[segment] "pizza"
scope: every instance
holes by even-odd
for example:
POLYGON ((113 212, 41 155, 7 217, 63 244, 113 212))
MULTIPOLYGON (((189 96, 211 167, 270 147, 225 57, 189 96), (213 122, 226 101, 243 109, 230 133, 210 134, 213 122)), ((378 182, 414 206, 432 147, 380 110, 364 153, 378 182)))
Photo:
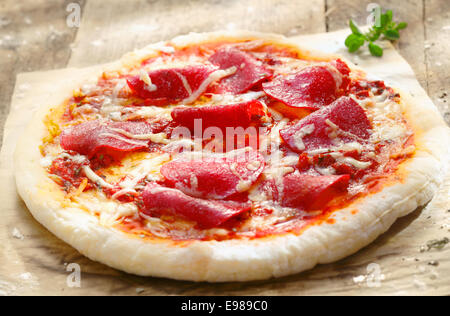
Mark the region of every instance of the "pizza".
POLYGON ((15 155, 15 174, 18 191, 34 217, 54 234, 91 259, 133 274, 186 280, 216 282, 258 280, 298 273, 320 264, 333 262, 356 252, 388 229, 396 219, 429 202, 441 182, 448 160, 448 128, 434 106, 416 102, 414 97, 372 76, 342 57, 309 50, 282 36, 247 32, 217 32, 182 36, 130 53, 117 62, 102 66, 80 77, 60 79, 69 83, 70 89, 54 86, 60 104, 46 104, 46 100, 36 100, 41 106, 18 143, 15 155))

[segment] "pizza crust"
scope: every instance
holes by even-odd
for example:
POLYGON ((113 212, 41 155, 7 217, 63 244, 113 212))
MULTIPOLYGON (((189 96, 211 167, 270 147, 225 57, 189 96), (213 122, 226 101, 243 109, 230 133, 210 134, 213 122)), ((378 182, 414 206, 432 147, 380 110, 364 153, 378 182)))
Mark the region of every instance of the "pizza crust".
MULTIPOLYGON (((216 282, 260 280, 292 274, 313 268, 317 264, 330 263, 354 253, 374 240, 394 223, 396 219, 409 213, 430 201, 442 181, 449 163, 450 131, 432 102, 419 103, 405 92, 401 92, 403 104, 416 135, 417 152, 413 158, 401 165, 399 172, 404 177, 402 182, 386 187, 380 192, 365 197, 332 215, 336 220, 334 224, 325 223, 307 228, 301 235, 288 234, 251 240, 199 241, 184 243, 162 240, 142 240, 119 231, 99 224, 98 219, 81 209, 64 207, 64 195, 57 184, 50 180, 40 163, 41 155, 38 147, 46 131, 43 119, 51 107, 43 104, 18 142, 15 154, 15 170, 17 189, 33 216, 54 234, 91 259, 126 272, 144 276, 153 276, 184 280, 216 282)), ((128 65, 158 51, 165 43, 161 42, 129 54, 120 61, 98 67, 69 80, 64 80, 52 98, 61 102, 73 92, 71 88, 89 79, 95 80, 104 69, 115 69, 128 65)), ((203 34, 192 34, 173 39, 170 43, 181 46, 225 39, 263 39, 299 48, 296 43, 277 35, 248 32, 216 32, 203 34)), ((309 55, 327 57, 331 56, 309 50, 303 50, 309 55)), ((48 99, 37 102, 47 103, 48 99)))

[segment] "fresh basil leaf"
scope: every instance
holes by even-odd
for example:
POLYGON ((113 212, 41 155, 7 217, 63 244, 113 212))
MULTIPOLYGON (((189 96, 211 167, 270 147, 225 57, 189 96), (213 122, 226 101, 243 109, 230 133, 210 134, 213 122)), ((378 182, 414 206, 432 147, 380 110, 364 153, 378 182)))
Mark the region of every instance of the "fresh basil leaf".
POLYGON ((362 35, 361 31, 360 30, 354 21, 350 19, 349 24, 351 30, 354 35, 362 35))
POLYGON ((398 40, 400 37, 400 35, 398 31, 396 30, 387 30, 384 34, 385 38, 391 40, 398 40))
POLYGON ((353 42, 348 48, 349 52, 351 52, 352 53, 357 51, 363 44, 362 42, 362 44, 358 42, 353 42))
POLYGON ((398 22, 393 21, 393 10, 387 10, 383 13, 382 8, 378 7, 373 10, 373 12, 377 17, 377 21, 367 32, 363 33, 354 21, 350 19, 349 24, 352 34, 347 37, 345 43, 346 46, 351 53, 356 51, 367 42, 369 42, 368 48, 371 54, 379 57, 383 55, 383 48, 374 43, 379 40, 382 35, 384 40, 396 41, 400 38, 400 31, 409 25, 405 22, 398 22))
POLYGON ((352 43, 357 40, 359 36, 354 34, 350 34, 346 39, 345 41, 345 45, 348 47, 352 43))
POLYGON ((380 21, 381 26, 377 28, 381 28, 381 29, 385 27, 386 27, 386 26, 388 23, 388 16, 385 14, 381 14, 380 21))
POLYGON ((373 41, 371 42, 378 40, 380 38, 381 34, 381 29, 376 29, 374 33, 372 35, 370 39, 370 41, 373 41))
POLYGON ((393 14, 392 10, 387 10, 385 13, 387 19, 387 23, 390 23, 391 22, 393 18, 393 14))
POLYGON ((365 42, 363 37, 358 35, 352 34, 348 36, 345 42, 346 47, 348 47, 348 49, 350 52, 354 52, 358 50, 364 43, 365 42))
POLYGON ((409 25, 405 22, 401 22, 396 26, 396 30, 400 30, 404 29, 409 25))
POLYGON ((373 56, 380 57, 383 55, 383 49, 379 46, 371 42, 368 47, 370 52, 373 56))

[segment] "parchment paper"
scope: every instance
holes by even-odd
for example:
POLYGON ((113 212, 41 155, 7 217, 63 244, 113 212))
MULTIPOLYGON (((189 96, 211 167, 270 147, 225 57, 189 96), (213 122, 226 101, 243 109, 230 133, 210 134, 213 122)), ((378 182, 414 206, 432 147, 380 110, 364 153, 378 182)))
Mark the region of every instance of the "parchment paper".
MULTIPOLYGON (((323 265, 302 274, 261 282, 214 284, 183 282, 164 279, 136 277, 114 270, 85 258, 69 246, 60 241, 33 219, 16 192, 13 174, 13 152, 18 136, 33 115, 35 98, 45 98, 52 102, 52 91, 62 78, 70 77, 75 72, 91 72, 92 68, 77 69, 73 68, 46 72, 26 73, 18 76, 10 114, 6 123, 2 149, 0 155, 0 196, 2 217, 0 223, 0 295, 42 294, 49 295, 259 295, 353 295, 450 294, 450 245, 441 250, 426 251, 425 245, 429 240, 450 237, 450 203, 449 199, 450 179, 448 175, 438 195, 425 207, 397 221, 392 228, 371 245, 352 256, 334 264, 323 265), (71 262, 81 267, 81 287, 73 287, 71 269, 71 262)), ((302 45, 332 53, 338 52, 345 55, 354 62, 376 76, 380 76, 389 83, 411 92, 423 102, 431 102, 417 81, 411 68, 390 44, 386 43, 383 59, 374 58, 365 53, 351 56, 345 52, 343 44, 347 31, 295 37, 302 45)))

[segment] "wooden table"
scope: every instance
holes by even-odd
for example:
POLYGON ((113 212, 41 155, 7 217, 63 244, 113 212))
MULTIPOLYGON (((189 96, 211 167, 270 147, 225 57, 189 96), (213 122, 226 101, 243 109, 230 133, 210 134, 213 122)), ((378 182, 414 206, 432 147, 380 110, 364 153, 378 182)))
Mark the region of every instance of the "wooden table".
MULTIPOLYGON (((0 6, 0 133, 3 133, 3 126, 8 113, 15 84, 16 73, 63 68, 67 66, 81 66, 114 60, 133 48, 141 47, 148 43, 193 31, 199 32, 222 29, 246 29, 279 33, 289 36, 330 31, 345 28, 350 17, 362 25, 366 23, 367 12, 366 7, 372 0, 214 0, 134 0, 130 1, 114 0, 2 0, 0 6), (65 10, 70 3, 79 3, 82 9, 82 29, 70 28, 65 21, 69 13, 65 10), (116 39, 117 25, 131 25, 142 30, 142 36, 120 40, 116 39), (103 54, 98 54, 103 41, 111 41, 112 50, 103 54), (84 50, 75 49, 81 45, 89 48, 84 50)), ((420 82, 438 107, 448 123, 450 123, 449 99, 447 95, 450 91, 450 54, 450 0, 408 0, 396 1, 378 0, 382 7, 393 9, 395 19, 409 22, 409 27, 402 32, 397 48, 412 66, 420 82)), ((338 282, 349 278, 350 270, 364 270, 366 266, 351 266, 352 259, 348 260, 348 269, 342 263, 339 272, 329 267, 318 267, 313 275, 309 273, 268 282, 255 282, 247 284, 197 285, 187 282, 140 278, 127 275, 90 262, 56 239, 52 239, 44 246, 51 253, 61 250, 62 254, 50 258, 29 258, 34 262, 50 270, 54 261, 69 262, 76 261, 91 267, 82 275, 91 288, 90 294, 104 291, 104 284, 111 275, 115 276, 115 282, 109 282, 108 294, 133 294, 136 287, 147 287, 151 282, 152 291, 146 294, 289 294, 302 293, 322 275, 338 282)), ((377 242, 382 244, 406 228, 421 214, 416 212, 397 223, 393 228, 393 233, 381 237, 377 242)), ((328 289, 314 289, 313 294, 341 291, 344 295, 348 291, 331 285, 328 289)), ((51 234, 39 227, 39 238, 50 238, 51 234)), ((65 288, 61 287, 54 292, 64 293, 65 288)), ((27 88, 18 86, 15 93, 27 88)), ((350 277, 350 284, 344 283, 349 289, 353 284, 350 277)), ((379 256, 397 255, 393 253, 379 256)))

